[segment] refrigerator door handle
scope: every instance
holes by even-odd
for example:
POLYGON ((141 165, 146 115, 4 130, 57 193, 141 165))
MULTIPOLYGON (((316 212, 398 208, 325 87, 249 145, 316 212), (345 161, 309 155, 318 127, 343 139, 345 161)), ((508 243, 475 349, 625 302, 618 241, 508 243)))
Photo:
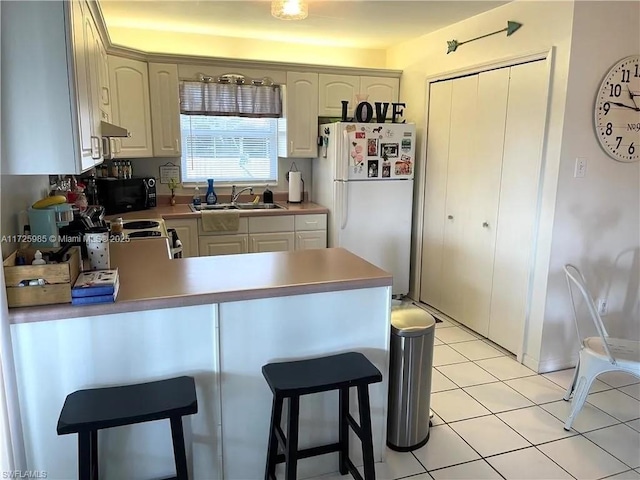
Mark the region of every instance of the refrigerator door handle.
POLYGON ((345 181, 349 179, 349 156, 350 152, 349 145, 349 138, 348 133, 345 128, 343 131, 343 147, 341 157, 341 170, 342 170, 340 179, 345 181))
POLYGON ((343 229, 346 227, 348 220, 348 183, 350 182, 343 181, 341 190, 342 196, 341 229, 343 229))

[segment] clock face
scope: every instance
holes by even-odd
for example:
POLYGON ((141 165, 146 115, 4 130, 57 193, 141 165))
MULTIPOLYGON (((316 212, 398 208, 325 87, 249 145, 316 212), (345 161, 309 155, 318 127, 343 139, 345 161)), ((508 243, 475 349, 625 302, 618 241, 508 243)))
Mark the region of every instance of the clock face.
POLYGON ((604 151, 615 160, 622 162, 635 162, 640 158, 640 56, 636 55, 621 60, 614 65, 606 75, 597 94, 595 106, 595 124, 596 134, 604 151))

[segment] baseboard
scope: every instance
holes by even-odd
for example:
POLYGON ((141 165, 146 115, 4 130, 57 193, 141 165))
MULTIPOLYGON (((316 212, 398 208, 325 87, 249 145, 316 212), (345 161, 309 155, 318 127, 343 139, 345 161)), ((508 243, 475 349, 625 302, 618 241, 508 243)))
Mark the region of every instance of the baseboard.
POLYGON ((575 367, 578 362, 578 355, 572 356, 570 357, 559 357, 543 360, 545 361, 538 361, 538 368, 536 371, 539 373, 544 373, 571 368, 575 367))

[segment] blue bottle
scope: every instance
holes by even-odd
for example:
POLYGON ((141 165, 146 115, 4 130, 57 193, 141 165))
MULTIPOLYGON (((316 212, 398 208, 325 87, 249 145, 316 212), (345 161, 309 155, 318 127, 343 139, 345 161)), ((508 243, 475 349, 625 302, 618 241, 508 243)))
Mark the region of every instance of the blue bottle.
POLYGON ((208 205, 212 205, 217 203, 217 196, 215 192, 213 187, 214 179, 208 179, 208 187, 205 198, 206 200, 206 204, 208 205))

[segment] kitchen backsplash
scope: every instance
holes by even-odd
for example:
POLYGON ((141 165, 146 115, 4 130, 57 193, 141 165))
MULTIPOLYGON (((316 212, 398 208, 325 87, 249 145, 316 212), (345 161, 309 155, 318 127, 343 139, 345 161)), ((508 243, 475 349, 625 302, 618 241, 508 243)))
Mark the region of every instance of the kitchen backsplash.
MULTIPOLYGON (((48 192, 49 180, 49 176, 29 175, 0 175, 0 189, 1 193, 0 206, 0 231, 2 236, 20 234, 18 224, 18 212, 26 209, 32 205, 35 201, 41 198, 48 192)), ((2 257, 4 258, 10 254, 16 247, 14 243, 2 242, 2 257)))
MULTIPOLYGON (((279 158, 278 169, 278 176, 279 180, 277 185, 270 185, 269 188, 275 192, 288 192, 288 185, 286 179, 286 174, 294 160, 298 170, 302 172, 302 177, 305 183, 305 190, 310 191, 311 187, 311 159, 297 159, 279 158)), ((180 158, 138 158, 132 160, 133 176, 153 176, 159 178, 159 167, 169 162, 179 164, 180 158)), ((168 195, 171 193, 167 185, 157 183, 157 195, 168 195)), ((176 195, 193 195, 193 189, 176 189, 176 195)), ((216 187, 216 192, 226 193, 230 193, 230 188, 216 187)), ((262 193, 262 188, 258 188, 253 192, 257 194, 262 193)), ((202 194, 204 194, 203 187, 206 191, 206 186, 204 183, 200 188, 202 194)))

